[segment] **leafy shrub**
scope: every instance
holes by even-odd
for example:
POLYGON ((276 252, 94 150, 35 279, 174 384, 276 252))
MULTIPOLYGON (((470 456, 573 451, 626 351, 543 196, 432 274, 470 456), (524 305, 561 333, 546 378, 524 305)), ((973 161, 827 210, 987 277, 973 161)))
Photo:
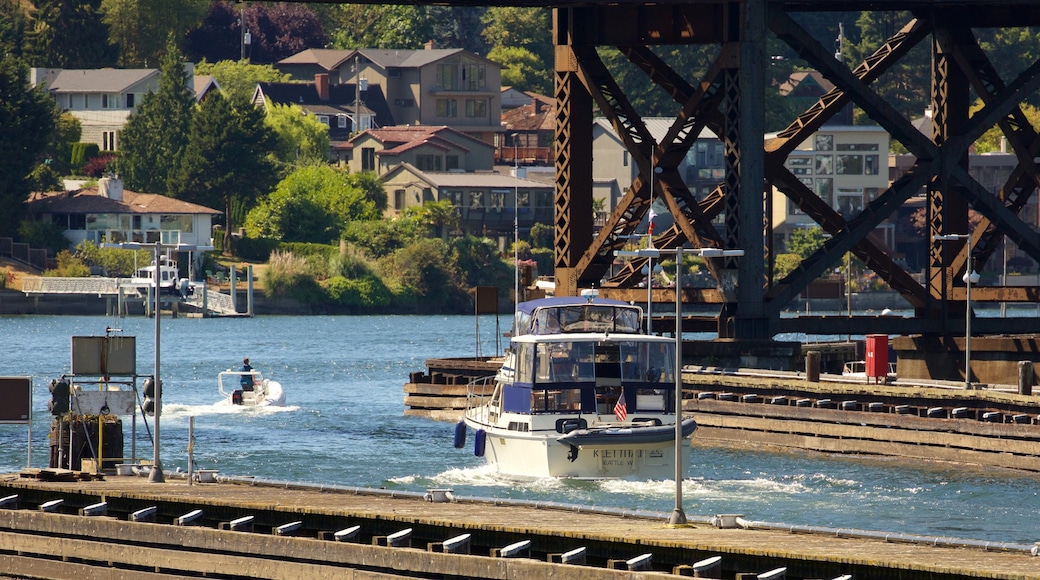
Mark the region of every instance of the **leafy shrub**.
POLYGON ((100 151, 99 146, 95 143, 76 142, 71 144, 71 159, 70 163, 72 170, 77 172, 81 170, 84 165, 90 160, 98 155, 100 151))
POLYGON ((325 297, 324 291, 308 271, 308 265, 306 259, 294 255, 290 252, 274 251, 271 255, 268 265, 262 276, 265 295, 270 298, 277 298, 282 297, 295 299, 305 303, 315 303, 322 302, 325 297))
POLYGON ((340 276, 335 276, 326 281, 323 285, 326 294, 331 302, 339 305, 361 309, 380 308, 390 305, 392 301, 391 291, 376 277, 372 275, 368 275, 362 278, 350 279, 340 276))
POLYGON ((281 246, 281 242, 279 240, 267 238, 244 238, 238 240, 235 246, 237 255, 244 260, 262 262, 269 260, 273 252, 281 246))
POLYGON ((54 277, 90 277, 90 269, 82 261, 67 250, 63 250, 57 254, 56 258, 57 264, 57 268, 45 271, 43 276, 54 277))
POLYGON ((131 277, 136 268, 147 266, 152 260, 155 254, 147 250, 131 250, 115 248, 102 248, 88 240, 77 245, 75 249, 75 256, 87 266, 101 270, 105 276, 116 277, 131 277), (135 262, 135 251, 137 255, 135 262))
POLYGON ((56 253, 69 248, 69 240, 65 238, 61 227, 50 222, 25 220, 19 224, 18 235, 19 240, 34 247, 49 249, 56 253))
POLYGON ((94 157, 85 162, 79 172, 83 175, 96 178, 102 177, 109 168, 115 161, 117 157, 113 154, 107 154, 94 157))

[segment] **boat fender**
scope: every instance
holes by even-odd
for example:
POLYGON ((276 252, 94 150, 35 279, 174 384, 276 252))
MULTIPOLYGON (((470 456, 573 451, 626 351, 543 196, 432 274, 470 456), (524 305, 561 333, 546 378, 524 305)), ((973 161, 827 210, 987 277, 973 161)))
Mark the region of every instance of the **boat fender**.
POLYGON ((474 447, 474 455, 478 457, 483 457, 485 452, 486 438, 486 431, 483 429, 478 429, 475 434, 474 447))
POLYGON ((454 447, 459 450, 465 446, 466 436, 466 425, 464 421, 460 421, 455 425, 454 436, 454 447))
POLYGON ((578 457, 579 452, 579 448, 574 445, 570 445, 570 451, 568 452, 567 459, 571 462, 575 462, 578 457))

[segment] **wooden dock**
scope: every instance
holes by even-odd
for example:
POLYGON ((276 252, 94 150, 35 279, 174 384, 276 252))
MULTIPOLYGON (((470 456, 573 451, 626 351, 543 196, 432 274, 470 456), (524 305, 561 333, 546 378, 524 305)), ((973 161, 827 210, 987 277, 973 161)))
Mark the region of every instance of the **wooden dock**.
POLYGON ((733 526, 734 517, 690 518, 693 523, 683 526, 667 526, 667 514, 616 513, 549 504, 526 504, 453 497, 433 502, 416 493, 299 485, 217 477, 218 483, 189 483, 168 475, 166 483, 151 483, 143 476, 107 476, 101 481, 46 481, 12 474, 0 477, 0 575, 41 578, 181 578, 207 576, 235 579, 389 578, 572 578, 582 580, 692 576, 696 564, 719 556, 715 578, 749 578, 784 567, 787 579, 838 578, 955 579, 959 578, 1040 579, 1040 560, 1025 546, 914 542, 899 536, 852 537, 851 529, 837 534, 733 526), (558 563, 562 553, 580 551, 586 558, 582 565, 558 563), (464 548, 446 550, 447 541, 468 535, 464 548), (517 557, 503 557, 504 546, 527 546, 517 557), (650 565, 637 573, 628 566, 648 554, 650 565))

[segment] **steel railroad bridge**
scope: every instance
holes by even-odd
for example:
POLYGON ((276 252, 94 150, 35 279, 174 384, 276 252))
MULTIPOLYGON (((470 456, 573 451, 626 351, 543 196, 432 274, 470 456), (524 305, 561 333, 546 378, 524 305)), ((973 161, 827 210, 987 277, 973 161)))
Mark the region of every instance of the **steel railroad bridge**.
MULTIPOLYGON (((964 335, 967 300, 963 277, 970 248, 976 264, 984 264, 1006 239, 1040 262, 1040 234, 1021 214, 1037 188, 1040 135, 1023 114, 1019 104, 1040 87, 1040 61, 1003 79, 976 37, 975 29, 1040 27, 1040 2, 1025 0, 792 0, 605 2, 554 0, 448 0, 455 5, 541 6, 553 9, 556 117, 555 271, 557 294, 573 295, 588 287, 601 288, 601 294, 645 303, 648 291, 638 287, 645 259, 634 259, 618 271, 613 252, 624 247, 649 209, 651 192, 665 202, 676 224, 654 237, 654 247, 743 248, 744 257, 707 260, 716 288, 684 291, 683 302, 718 305, 720 314, 709 322, 686 320, 685 330, 717 330, 719 338, 754 341, 767 340, 779 333, 964 335), (917 158, 912 168, 855 216, 845 219, 783 165, 790 153, 851 101, 917 158), (781 317, 781 311, 818 277, 839 266, 849 251, 904 298, 914 310, 914 317, 781 317), (836 86, 773 138, 764 134, 765 71, 770 59, 765 45, 772 36, 782 41, 836 86), (796 21, 797 12, 906 11, 911 15, 861 63, 843 63, 796 21), (592 126, 594 113, 605 115, 620 135, 639 173, 597 235, 592 225, 592 126), (923 134, 872 89, 872 83, 923 42, 931 46, 931 136, 923 134), (823 247, 785 278, 774 277, 773 228, 767 208, 773 186, 830 235, 823 247), (869 234, 923 187, 927 192, 927 269, 924 283, 911 276, 869 234), (618 51, 675 101, 675 123, 659 143, 596 51, 610 47, 618 51), (725 175, 712 194, 696 200, 676 168, 705 126, 724 141, 725 175), (968 148, 985 130, 998 125, 1019 163, 1000 191, 990 192, 968 174, 968 148), (719 50, 701 78, 685 78, 655 54, 655 47, 670 45, 716 45, 719 50), (969 240, 935 241, 936 236, 969 233, 969 208, 982 215, 969 240), (980 111, 968 112, 976 97, 986 104, 980 111), (722 215, 723 227, 711 223, 722 215)), ((969 303, 1040 303, 1038 287, 972 286, 969 303)), ((972 318, 974 334, 1037 333, 1040 318, 972 318)), ((675 302, 674 289, 653 289, 654 302, 675 302)))

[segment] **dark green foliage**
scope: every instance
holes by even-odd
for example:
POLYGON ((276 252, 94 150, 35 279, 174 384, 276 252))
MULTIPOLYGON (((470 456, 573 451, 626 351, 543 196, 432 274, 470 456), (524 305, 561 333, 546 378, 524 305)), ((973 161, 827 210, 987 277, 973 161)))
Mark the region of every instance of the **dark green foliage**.
POLYGON ((478 286, 486 286, 511 287, 514 274, 511 266, 502 260, 494 242, 487 238, 478 238, 471 235, 451 240, 450 245, 453 252, 460 277, 459 284, 464 288, 470 288, 478 286))
POLYGON ((195 102, 187 74, 182 62, 180 53, 171 39, 167 44, 167 50, 162 60, 158 92, 146 94, 119 134, 120 150, 120 170, 127 189, 138 192, 169 194, 168 181, 178 167, 188 139, 195 102))
POLYGON ((82 132, 80 120, 67 112, 61 114, 57 121, 56 128, 52 135, 45 154, 47 163, 54 171, 63 176, 71 174, 71 150, 73 144, 80 141, 82 132))
POLYGON ((101 0, 34 0, 33 25, 31 32, 27 35, 25 51, 33 66, 73 69, 89 69, 115 66, 118 50, 108 42, 108 26, 103 23, 100 10, 101 0))
POLYGON ((96 143, 81 142, 71 143, 70 163, 71 167, 74 172, 79 173, 88 161, 99 155, 100 149, 96 143))
POLYGON ((46 248, 55 253, 69 249, 69 240, 64 237, 62 228, 48 221, 28 221, 22 221, 18 228, 18 239, 22 242, 37 248, 46 248))
MULTIPOLYGON (((44 161, 44 153, 54 130, 59 113, 54 100, 41 90, 27 88, 26 81, 28 71, 24 63, 18 58, 6 53, 0 60, 0 232, 15 233, 25 211, 25 201, 31 189, 29 177, 35 166, 44 161)), ((1 45, 0 52, 7 51, 1 45)))
POLYGON ((343 276, 332 277, 323 284, 324 289, 329 301, 339 306, 349 307, 353 311, 361 313, 369 313, 373 309, 384 309, 392 304, 393 297, 390 291, 378 277, 370 274, 363 277, 349 279, 343 276))
POLYGON ((232 231, 241 226, 232 213, 233 204, 239 202, 247 207, 255 204, 259 196, 269 191, 274 185, 276 173, 268 158, 273 142, 273 136, 263 122, 262 112, 248 103, 238 103, 241 108, 237 109, 219 93, 212 93, 200 106, 192 122, 189 139, 178 167, 171 175, 169 182, 170 190, 180 199, 223 211, 228 231, 232 231))
POLYGON ((243 238, 238 240, 235 247, 237 256, 245 260, 254 261, 265 261, 269 259, 272 252, 280 247, 281 241, 268 238, 243 238))
POLYGON ((425 239, 405 247, 383 261, 388 276, 398 284, 397 294, 399 303, 417 309, 421 306, 421 311, 433 313, 465 312, 470 304, 468 294, 457 284, 458 276, 455 261, 447 244, 438 239, 425 239))
POLYGON ((542 223, 536 223, 531 226, 530 233, 530 243, 533 248, 553 248, 555 232, 553 225, 542 223))

